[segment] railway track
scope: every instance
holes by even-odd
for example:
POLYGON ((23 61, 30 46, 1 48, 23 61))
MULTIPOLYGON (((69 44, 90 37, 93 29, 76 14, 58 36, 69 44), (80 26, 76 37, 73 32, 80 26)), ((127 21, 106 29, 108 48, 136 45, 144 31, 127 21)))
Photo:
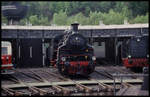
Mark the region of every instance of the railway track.
MULTIPOLYGON (((109 73, 105 68, 101 69, 101 71, 98 69, 93 73, 94 75, 95 76, 91 75, 88 77, 84 78, 78 77, 80 78, 67 78, 63 76, 60 75, 55 68, 50 70, 51 69, 45 68, 41 68, 37 69, 21 69, 23 70, 16 69, 15 71, 16 73, 6 78, 8 79, 2 80, 2 95, 10 96, 29 95, 29 96, 34 95, 46 95, 50 96, 57 95, 99 95, 114 95, 113 78, 112 73, 109 73), (15 83, 10 83, 13 81, 15 83)), ((130 84, 141 84, 142 82, 142 80, 138 79, 134 79, 131 77, 130 79, 126 79, 123 81, 123 85, 119 84, 121 83, 120 80, 116 79, 115 83, 116 85, 115 91, 118 91, 123 87, 133 86, 130 84)), ((114 69, 115 71, 117 70, 115 69, 114 69)), ((125 71, 124 74, 126 74, 125 71)))

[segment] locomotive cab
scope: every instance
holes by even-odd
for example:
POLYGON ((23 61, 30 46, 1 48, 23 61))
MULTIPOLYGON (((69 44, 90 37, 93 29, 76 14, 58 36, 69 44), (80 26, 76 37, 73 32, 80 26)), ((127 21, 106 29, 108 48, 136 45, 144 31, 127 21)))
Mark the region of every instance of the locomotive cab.
POLYGON ((2 44, 1 47, 1 62, 2 60, 1 67, 1 74, 10 74, 15 73, 13 71, 14 65, 12 63, 12 50, 11 43, 10 42, 2 41, 1 44, 2 44))

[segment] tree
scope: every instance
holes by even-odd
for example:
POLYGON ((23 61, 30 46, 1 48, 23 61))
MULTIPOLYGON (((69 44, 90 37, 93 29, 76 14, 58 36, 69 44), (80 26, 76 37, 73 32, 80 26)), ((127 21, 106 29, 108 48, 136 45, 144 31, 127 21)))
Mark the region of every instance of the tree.
POLYGON ((67 15, 65 11, 64 13, 61 9, 59 12, 60 13, 55 13, 53 16, 53 23, 59 25, 66 25, 67 21, 67 15))
POLYGON ((147 15, 145 14, 150 11, 148 9, 149 7, 149 1, 135 1, 137 2, 133 1, 129 3, 128 2, 128 7, 132 12, 132 16, 135 17, 138 15, 147 15))
POLYGON ((148 23, 149 21, 148 15, 149 17, 148 12, 144 17, 143 15, 141 16, 138 15, 137 17, 130 21, 130 23, 148 23))
POLYGON ((2 15, 1 20, 2 20, 1 24, 7 24, 8 22, 7 18, 2 15))
POLYGON ((131 10, 128 9, 127 6, 125 6, 121 9, 123 10, 119 13, 122 14, 125 18, 127 20, 134 18, 132 17, 132 13, 131 10))
POLYGON ((125 17, 121 14, 117 12, 115 12, 112 10, 110 10, 108 14, 106 13, 103 14, 103 18, 104 24, 123 24, 124 23, 124 19, 127 17, 125 17))
POLYGON ((83 13, 79 12, 81 13, 79 13, 74 16, 69 17, 67 21, 67 25, 69 25, 75 22, 76 20, 80 25, 84 25, 88 24, 88 18, 83 15, 83 13))
POLYGON ((116 2, 115 6, 114 11, 119 12, 121 12, 123 9, 123 7, 126 7, 125 2, 116 2))
POLYGON ((26 25, 28 20, 25 18, 20 20, 19 25, 26 25))
MULTIPOLYGON (((131 22, 138 21, 141 19, 145 18, 146 13, 150 13, 148 12, 149 4, 148 6, 148 1, 134 1, 130 2, 118 1, 114 2, 108 1, 84 2, 74 1, 70 2, 66 1, 64 2, 58 1, 60 2, 53 1, 45 2, 47 1, 41 2, 43 1, 37 2, 28 2, 22 1, 24 2, 18 2, 22 4, 22 5, 26 5, 29 7, 28 10, 27 15, 24 19, 20 21, 20 24, 25 25, 25 24, 27 20, 32 22, 34 26, 35 25, 49 25, 50 23, 50 21, 59 25, 67 25, 75 21, 79 21, 82 25, 91 25, 89 24, 95 25, 99 24, 99 21, 103 20, 104 24, 122 24, 124 20, 125 19, 131 22)), ((2 2, 2 6, 14 3, 14 2, 10 1, 8 2, 2 2)), ((7 22, 7 20, 2 18, 2 22, 7 22)), ((145 20, 144 20, 145 22, 147 21, 145 20)))
POLYGON ((89 24, 92 25, 98 25, 99 23, 99 21, 103 20, 102 13, 100 12, 90 12, 89 19, 89 24))
POLYGON ((42 16, 40 16, 39 23, 41 25, 45 25, 46 26, 50 25, 50 23, 48 19, 48 17, 42 16))
POLYGON ((38 15, 34 15, 29 17, 29 22, 33 25, 39 25, 39 20, 37 16, 38 15))

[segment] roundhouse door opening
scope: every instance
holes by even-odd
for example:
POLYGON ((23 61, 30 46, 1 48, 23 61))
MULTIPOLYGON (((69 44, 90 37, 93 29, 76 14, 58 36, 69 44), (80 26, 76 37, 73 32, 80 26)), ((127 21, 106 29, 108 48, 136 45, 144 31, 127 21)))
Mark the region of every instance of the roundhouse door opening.
POLYGON ((41 67, 43 66, 42 59, 43 54, 42 53, 42 40, 40 39, 20 39, 20 41, 18 49, 19 63, 17 64, 18 66, 16 67, 24 68, 37 67, 41 67))

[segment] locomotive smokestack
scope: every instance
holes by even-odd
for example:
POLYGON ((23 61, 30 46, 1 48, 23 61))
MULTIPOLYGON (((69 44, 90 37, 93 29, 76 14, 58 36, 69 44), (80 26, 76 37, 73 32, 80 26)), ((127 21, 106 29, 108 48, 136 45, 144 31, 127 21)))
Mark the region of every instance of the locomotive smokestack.
POLYGON ((71 29, 75 32, 79 31, 78 30, 78 27, 79 23, 75 23, 71 24, 71 29))

